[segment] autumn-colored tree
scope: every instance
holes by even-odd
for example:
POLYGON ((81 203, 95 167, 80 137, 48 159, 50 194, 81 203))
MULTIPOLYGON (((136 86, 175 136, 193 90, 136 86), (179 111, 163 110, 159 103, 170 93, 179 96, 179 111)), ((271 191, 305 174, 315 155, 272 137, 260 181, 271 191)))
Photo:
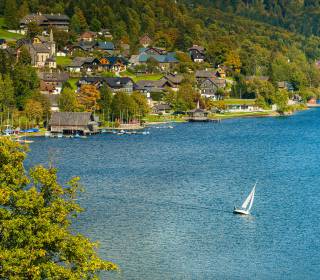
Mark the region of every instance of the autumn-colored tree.
POLYGON ((98 273, 103 270, 113 270, 117 268, 115 264, 100 259, 95 251, 97 245, 81 234, 73 234, 71 230, 72 216, 74 219, 82 209, 76 202, 76 196, 79 189, 78 178, 73 178, 64 186, 57 182, 57 170, 53 168, 46 168, 42 166, 33 167, 28 173, 25 169, 23 163, 26 157, 26 149, 19 144, 8 139, 0 138, 0 230, 1 234, 0 243, 0 279, 32 279, 36 280, 45 279, 98 279, 98 273))
POLYGON ((100 98, 100 93, 95 86, 91 85, 82 85, 78 94, 78 101, 79 107, 81 110, 88 111, 94 111, 99 109, 99 106, 98 101, 100 98))
POLYGON ((234 71, 238 73, 240 72, 241 68, 241 62, 239 54, 237 51, 231 51, 227 54, 226 58, 225 65, 232 69, 234 71))
POLYGON ((30 121, 34 121, 35 120, 38 125, 43 116, 44 111, 41 102, 37 101, 33 99, 30 99, 26 101, 25 109, 25 113, 28 118, 30 121))

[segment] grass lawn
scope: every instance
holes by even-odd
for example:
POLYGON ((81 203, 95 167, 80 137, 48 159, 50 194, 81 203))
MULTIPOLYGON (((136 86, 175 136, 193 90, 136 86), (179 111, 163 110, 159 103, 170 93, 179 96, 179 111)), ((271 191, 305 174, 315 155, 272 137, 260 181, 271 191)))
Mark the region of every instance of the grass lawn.
POLYGON ((56 59, 57 65, 66 66, 71 64, 72 60, 70 57, 65 57, 60 56, 56 57, 56 59))
POLYGON ((209 116, 212 119, 229 119, 233 118, 250 117, 257 117, 270 116, 274 114, 274 112, 262 111, 264 112, 238 112, 219 114, 213 114, 209 116))
POLYGON ((120 75, 124 77, 129 77, 135 82, 142 80, 152 80, 152 81, 156 80, 160 80, 163 76, 162 74, 146 74, 136 75, 131 73, 127 71, 123 72, 121 72, 120 75))
POLYGON ((254 105, 256 100, 254 99, 225 99, 223 100, 225 104, 229 105, 233 104, 231 105, 254 105))
POLYGON ((0 38, 5 39, 9 41, 17 40, 24 37, 23 35, 9 32, 8 31, 4 29, 5 22, 3 17, 0 17, 0 38))

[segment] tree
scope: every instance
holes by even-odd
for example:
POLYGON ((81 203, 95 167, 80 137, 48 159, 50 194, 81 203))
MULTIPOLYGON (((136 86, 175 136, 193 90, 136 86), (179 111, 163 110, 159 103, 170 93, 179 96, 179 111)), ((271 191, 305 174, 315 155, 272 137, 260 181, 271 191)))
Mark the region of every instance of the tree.
POLYGON ((137 105, 138 109, 138 115, 143 117, 147 115, 147 114, 150 110, 148 103, 147 98, 139 92, 133 92, 131 96, 131 97, 137 105))
POLYGON ((112 93, 110 89, 110 88, 105 85, 103 85, 100 90, 100 98, 99 103, 100 109, 103 113, 105 117, 105 121, 107 119, 109 119, 111 113, 112 107, 111 109, 112 99, 112 93))
POLYGON ((38 35, 40 35, 42 32, 42 28, 35 22, 30 22, 29 24, 28 22, 27 29, 27 38, 32 39, 38 35))
POLYGON ((240 72, 241 66, 241 62, 240 57, 237 51, 231 51, 227 54, 226 58, 225 65, 229 67, 234 71, 238 73, 240 72))
POLYGON ((101 22, 95 17, 94 17, 91 22, 91 30, 97 32, 99 32, 101 29, 101 22))
POLYGON ((122 92, 118 92, 114 95, 111 106, 112 110, 113 119, 117 119, 116 118, 120 119, 120 121, 130 121, 138 110, 138 107, 134 100, 126 93, 122 92))
POLYGON ((20 6, 18 12, 18 18, 21 19, 27 15, 29 14, 29 6, 27 1, 25 0, 24 0, 20 6))
POLYGON ((113 270, 117 268, 115 264, 100 259, 96 252, 96 244, 81 234, 72 235, 71 226, 71 217, 75 217, 82 210, 75 200, 79 187, 78 178, 73 178, 64 187, 57 182, 57 171, 54 167, 47 168, 40 166, 33 167, 28 173, 24 168, 23 162, 26 157, 26 148, 8 139, 0 138, 0 167, 2 171, 0 175, 0 229, 1 233, 0 244, 0 279, 98 279, 98 272, 104 270, 113 270))
POLYGON ((5 5, 4 9, 5 21, 6 24, 9 29, 14 29, 18 28, 19 23, 18 21, 19 19, 17 13, 17 5, 16 0, 5 0, 5 5))
POLYGON ((30 99, 26 101, 25 109, 25 113, 29 120, 31 121, 35 120, 38 125, 41 119, 42 119, 44 110, 43 109, 41 102, 37 101, 33 99, 30 99))
POLYGON ((76 111, 78 106, 77 102, 77 98, 75 93, 74 92, 71 88, 65 87, 61 93, 58 99, 58 104, 60 111, 65 112, 72 112, 76 111))
POLYGON ((82 85, 78 94, 78 104, 80 109, 86 111, 94 111, 99 109, 99 106, 98 101, 100 98, 100 93, 95 86, 91 85, 82 85))
POLYGON ((14 90, 13 84, 11 79, 9 75, 2 76, 0 73, 0 109, 3 111, 10 109, 12 109, 15 107, 14 90))
POLYGON ((30 65, 31 63, 31 57, 29 52, 27 48, 25 47, 27 46, 22 46, 20 49, 19 55, 18 58, 18 63, 21 64, 26 65, 30 65))

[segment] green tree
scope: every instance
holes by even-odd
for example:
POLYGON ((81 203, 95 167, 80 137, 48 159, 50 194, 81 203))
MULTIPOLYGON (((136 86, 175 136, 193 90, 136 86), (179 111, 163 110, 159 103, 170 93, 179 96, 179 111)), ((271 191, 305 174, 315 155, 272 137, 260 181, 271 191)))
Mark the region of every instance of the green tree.
POLYGON ((103 85, 100 89, 100 98, 99 102, 100 110, 102 111, 105 118, 105 120, 111 119, 110 118, 110 117, 112 110, 111 106, 112 102, 112 92, 111 92, 110 88, 105 85, 103 85))
POLYGON ((120 121, 128 121, 132 120, 138 110, 138 107, 134 100, 127 94, 123 92, 118 92, 114 95, 111 106, 112 110, 112 118, 115 119, 120 119, 120 121))
POLYGON ((29 24, 28 22, 27 29, 27 38, 32 39, 38 35, 40 35, 42 32, 42 28, 35 22, 30 22, 29 24))
POLYGON ((19 22, 19 20, 17 12, 17 5, 16 0, 5 0, 4 14, 5 18, 5 22, 8 28, 10 29, 14 29, 18 28, 19 22))
POLYGON ((91 22, 91 30, 97 32, 99 32, 101 29, 101 22, 95 17, 94 17, 91 22))
POLYGON ((82 210, 75 200, 79 187, 78 178, 73 178, 64 187, 57 182, 57 170, 53 168, 46 168, 42 166, 37 166, 31 169, 28 173, 24 168, 23 162, 26 157, 25 148, 11 140, 2 138, 0 142, 0 167, 2 171, 0 175, 0 229, 1 233, 0 246, 0 279, 7 279, 98 279, 98 272, 104 270, 116 270, 115 264, 100 259, 96 252, 96 245, 80 234, 73 235, 71 229, 71 218, 76 216, 82 210))
POLYGON ((76 95, 72 89, 67 87, 65 87, 61 93, 58 99, 58 104, 60 111, 65 112, 73 112, 77 110, 78 105, 76 95))
POLYGON ((24 65, 30 65, 31 63, 31 57, 29 52, 27 48, 25 47, 27 46, 22 46, 20 49, 18 59, 18 63, 24 65))
POLYGON ((0 75, 0 109, 3 111, 10 109, 12 110, 15 106, 14 90, 13 83, 9 75, 5 75, 5 76, 0 75))
POLYGON ((147 98, 139 92, 133 92, 131 96, 131 97, 137 105, 138 111, 137 113, 138 115, 143 117, 147 115, 147 114, 150 110, 148 103, 147 98))

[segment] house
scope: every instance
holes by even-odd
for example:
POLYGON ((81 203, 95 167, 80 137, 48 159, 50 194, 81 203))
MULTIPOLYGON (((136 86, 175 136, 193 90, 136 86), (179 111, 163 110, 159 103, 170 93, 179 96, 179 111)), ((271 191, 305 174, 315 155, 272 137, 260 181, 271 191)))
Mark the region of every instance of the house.
POLYGON ((40 91, 41 93, 52 94, 60 94, 62 90, 63 85, 69 78, 69 74, 64 72, 39 72, 38 74, 40 81, 40 91))
POLYGON ((285 81, 281 81, 279 82, 278 83, 278 88, 281 89, 286 90, 290 92, 294 92, 295 90, 294 85, 290 82, 285 81))
POLYGON ((0 38, 0 49, 6 49, 7 47, 7 41, 4 39, 0 38))
POLYGON ((190 55, 192 60, 195 62, 199 63, 204 62, 205 58, 205 48, 201 46, 195 45, 192 46, 192 47, 188 49, 190 55))
POLYGON ((24 17, 20 22, 20 29, 26 31, 27 31, 29 23, 34 22, 45 31, 49 32, 50 29, 54 28, 68 32, 69 30, 70 20, 68 16, 67 15, 59 14, 44 14, 39 13, 35 14, 30 14, 24 17))
POLYGON ((61 51, 57 51, 56 54, 57 57, 66 57, 67 55, 67 51, 65 50, 59 50, 61 51))
POLYGON ((139 41, 140 45, 141 45, 145 48, 149 47, 152 43, 152 39, 146 34, 144 35, 141 37, 140 37, 139 41))
POLYGON ((30 40, 20 41, 20 46, 25 45, 28 50, 30 54, 31 58, 31 65, 37 68, 49 67, 50 68, 56 68, 56 63, 55 59, 56 51, 56 45, 53 38, 53 33, 51 29, 50 34, 50 36, 48 37, 39 36, 35 37, 31 42, 30 40))
POLYGON ((101 70, 105 70, 113 72, 121 72, 126 70, 129 62, 124 58, 119 56, 120 57, 114 56, 110 56, 112 57, 104 57, 100 58, 100 62, 99 69, 101 70))
POLYGON ((205 122, 209 121, 208 116, 209 112, 204 109, 201 109, 198 100, 197 107, 197 108, 193 110, 188 111, 188 121, 191 122, 205 122))
POLYGON ((216 76, 224 79, 226 78, 226 71, 225 67, 218 67, 216 72, 216 76))
POLYGON ((115 49, 116 49, 114 44, 112 43, 114 42, 109 42, 103 41, 105 42, 97 42, 95 45, 95 49, 102 51, 108 52, 108 53, 112 55, 113 53, 114 55, 115 49))
POLYGON ((70 55, 73 55, 75 51, 89 52, 89 53, 93 51, 96 45, 96 42, 91 41, 80 41, 80 42, 73 45, 69 47, 69 51, 70 55))
POLYGON ((152 111, 154 114, 162 115, 165 115, 170 113, 172 109, 171 105, 167 104, 155 104, 157 105, 153 106, 152 111))
POLYGON ((202 96, 208 98, 215 99, 213 100, 218 100, 222 98, 223 97, 218 94, 218 89, 220 88, 224 88, 226 84, 226 82, 224 79, 214 78, 207 78, 200 83, 199 87, 201 95, 202 96))
POLYGON ((87 42, 93 42, 95 39, 97 35, 95 32, 90 31, 87 31, 83 32, 80 36, 80 41, 87 42))
POLYGON ((104 85, 106 85, 110 88, 114 95, 117 92, 125 92, 130 94, 131 93, 136 89, 136 85, 135 84, 131 78, 123 77, 114 77, 110 78, 102 77, 83 77, 77 82, 78 90, 83 85, 93 85, 98 89, 104 85))
POLYGON ((132 66, 142 65, 146 65, 151 59, 155 60, 158 64, 159 69, 163 71, 169 71, 178 61, 174 52, 172 52, 165 54, 159 55, 161 54, 150 54, 143 52, 138 55, 134 55, 130 58, 129 62, 130 62, 132 66))
POLYGON ((97 69, 100 63, 101 62, 97 59, 93 57, 77 57, 73 59, 72 63, 68 66, 67 67, 68 71, 72 73, 78 73, 83 72, 88 73, 92 72, 97 69))
POLYGON ((131 78, 125 77, 117 77, 113 78, 105 78, 105 83, 109 86, 113 93, 120 92, 131 93, 133 92, 135 88, 135 84, 131 78))
POLYGON ((250 112, 261 111, 261 107, 260 109, 259 106, 258 106, 254 104, 228 104, 227 107, 227 111, 232 112, 250 112))
POLYGON ((200 83, 207 79, 214 78, 215 78, 216 74, 215 76, 215 71, 207 70, 197 70, 195 73, 195 77, 198 83, 200 83))
POLYGON ((165 75, 163 79, 164 80, 168 81, 170 83, 169 86, 172 90, 177 91, 179 88, 184 79, 183 75, 177 74, 170 74, 172 73, 165 75))
POLYGON ((72 134, 78 133, 83 135, 97 133, 99 130, 99 123, 95 116, 90 112, 53 112, 49 124, 49 129, 51 133, 55 133, 72 134))

